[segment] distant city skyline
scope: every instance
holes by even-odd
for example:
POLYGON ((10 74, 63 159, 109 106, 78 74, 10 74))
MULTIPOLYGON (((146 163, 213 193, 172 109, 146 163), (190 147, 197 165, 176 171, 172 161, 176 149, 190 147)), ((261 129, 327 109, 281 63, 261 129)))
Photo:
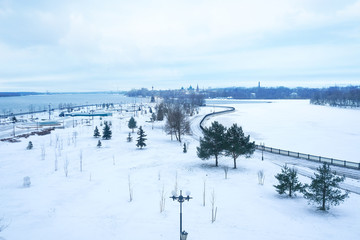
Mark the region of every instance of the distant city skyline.
POLYGON ((274 87, 278 86, 293 87, 318 87, 360 85, 360 0, 255 0, 251 1, 239 0, 186 0, 182 1, 166 0, 101 1, 97 0, 61 1, 20 1, 0 0, 0 92, 12 91, 59 92, 120 91, 136 88, 173 89, 190 86, 203 88, 234 87, 256 87, 260 81, 262 87, 274 87))

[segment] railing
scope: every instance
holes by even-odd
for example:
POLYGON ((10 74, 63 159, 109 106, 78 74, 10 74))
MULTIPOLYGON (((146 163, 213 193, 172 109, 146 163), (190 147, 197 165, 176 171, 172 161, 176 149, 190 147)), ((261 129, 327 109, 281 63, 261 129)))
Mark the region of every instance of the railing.
MULTIPOLYGON (((279 149, 277 148, 267 147, 263 145, 256 145, 256 149, 268 152, 285 156, 293 157, 301 159, 305 159, 311 161, 326 163, 336 166, 344 167, 349 168, 356 169, 360 169, 360 163, 342 160, 331 158, 302 153, 285 150, 279 149)), ((209 118, 211 116, 231 112, 236 110, 232 107, 216 106, 217 107, 227 108, 227 110, 206 114, 200 122, 200 127, 203 131, 204 129, 203 125, 202 127, 203 122, 209 118)))
POLYGON ((263 145, 256 145, 256 149, 268 152, 285 156, 293 157, 297 158, 304 159, 311 161, 326 163, 333 165, 338 166, 355 169, 360 169, 360 163, 357 163, 349 161, 342 160, 331 158, 302 153, 285 150, 279 149, 277 148, 267 147, 263 145))
POLYGON ((225 108, 228 110, 225 110, 217 112, 210 113, 205 115, 201 121, 200 122, 200 127, 203 131, 204 129, 203 125, 202 127, 203 122, 209 118, 211 116, 222 114, 235 111, 235 108, 234 107, 220 106, 214 106, 217 107, 225 108))

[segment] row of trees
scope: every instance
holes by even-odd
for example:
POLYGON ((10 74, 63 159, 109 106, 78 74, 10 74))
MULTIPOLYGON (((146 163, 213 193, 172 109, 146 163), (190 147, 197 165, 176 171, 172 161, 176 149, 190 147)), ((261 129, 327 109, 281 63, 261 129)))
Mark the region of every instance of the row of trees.
POLYGON ((327 105, 339 107, 360 107, 360 88, 358 87, 351 86, 349 87, 332 87, 324 89, 319 90, 311 99, 311 103, 313 104, 320 105, 327 105))
MULTIPOLYGON (((108 140, 111 139, 112 135, 112 131, 111 130, 108 122, 106 121, 105 120, 104 125, 102 137, 104 140, 108 140)), ((100 137, 101 136, 97 126, 96 126, 94 131, 94 135, 92 135, 96 138, 100 137)))
MULTIPOLYGON (((140 148, 142 148, 146 146, 146 145, 145 141, 148 140, 144 137, 146 137, 145 133, 141 126, 140 126, 137 134, 139 135, 138 137, 136 146, 140 148)), ((112 135, 112 130, 111 132, 110 126, 106 120, 104 123, 104 125, 102 137, 104 140, 108 140, 111 139, 112 135)), ((137 128, 137 124, 134 118, 132 117, 131 117, 128 124, 128 126, 134 133, 134 129, 137 128)), ((101 136, 97 126, 96 126, 94 130, 94 137, 97 138, 101 136)), ((127 141, 130 142, 132 141, 132 136, 131 138, 130 132, 128 138, 127 136, 127 141)), ((97 146, 97 147, 101 147, 102 145, 100 140, 99 139, 97 146)))
POLYGON ((290 197, 294 196, 297 191, 302 192, 305 199, 312 203, 319 205, 319 209, 324 211, 330 209, 330 205, 338 205, 345 200, 348 196, 348 192, 343 193, 339 188, 339 184, 345 180, 345 177, 336 175, 336 172, 331 171, 329 164, 325 163, 317 169, 318 172, 314 174, 314 177, 311 177, 311 185, 300 183, 297 176, 297 172, 295 168, 290 168, 285 165, 281 170, 282 172, 276 175, 275 177, 279 182, 279 184, 274 186, 279 194, 286 194, 290 197))
POLYGON ((241 125, 240 127, 236 124, 234 124, 228 129, 221 124, 216 121, 211 124, 210 128, 205 127, 203 130, 203 136, 200 140, 200 145, 197 149, 197 154, 200 159, 206 160, 211 157, 215 157, 215 166, 218 166, 218 160, 219 156, 223 155, 232 157, 234 164, 234 169, 236 169, 236 162, 239 156, 245 155, 246 157, 250 157, 254 153, 255 149, 255 142, 250 142, 250 135, 246 136, 243 131, 241 125))

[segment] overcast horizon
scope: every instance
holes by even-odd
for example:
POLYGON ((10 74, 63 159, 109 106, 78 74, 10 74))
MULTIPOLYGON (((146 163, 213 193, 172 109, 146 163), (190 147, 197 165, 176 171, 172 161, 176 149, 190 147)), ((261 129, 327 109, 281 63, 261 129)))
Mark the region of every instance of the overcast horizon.
POLYGON ((203 88, 234 87, 256 87, 259 81, 263 87, 318 87, 360 85, 360 0, 276 0, 272 1, 260 0, 247 1, 241 0, 205 0, 179 1, 167 0, 101 1, 95 0, 65 1, 47 1, 43 0, 25 1, 0 0, 0 92, 13 91, 60 92, 121 91, 135 88, 174 89, 190 86, 203 88))

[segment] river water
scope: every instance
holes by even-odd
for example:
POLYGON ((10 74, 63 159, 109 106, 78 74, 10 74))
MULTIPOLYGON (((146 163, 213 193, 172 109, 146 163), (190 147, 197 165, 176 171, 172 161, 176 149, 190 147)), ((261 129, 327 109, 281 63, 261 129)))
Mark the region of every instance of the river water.
POLYGON ((22 96, 10 97, 0 97, 0 115, 14 113, 14 114, 27 112, 34 111, 40 111, 49 109, 49 103, 51 108, 58 108, 60 104, 70 104, 74 106, 79 105, 92 104, 113 103, 124 104, 137 102, 138 103, 149 101, 145 98, 134 98, 119 94, 93 93, 91 94, 81 93, 78 94, 57 94, 35 95, 22 96))

